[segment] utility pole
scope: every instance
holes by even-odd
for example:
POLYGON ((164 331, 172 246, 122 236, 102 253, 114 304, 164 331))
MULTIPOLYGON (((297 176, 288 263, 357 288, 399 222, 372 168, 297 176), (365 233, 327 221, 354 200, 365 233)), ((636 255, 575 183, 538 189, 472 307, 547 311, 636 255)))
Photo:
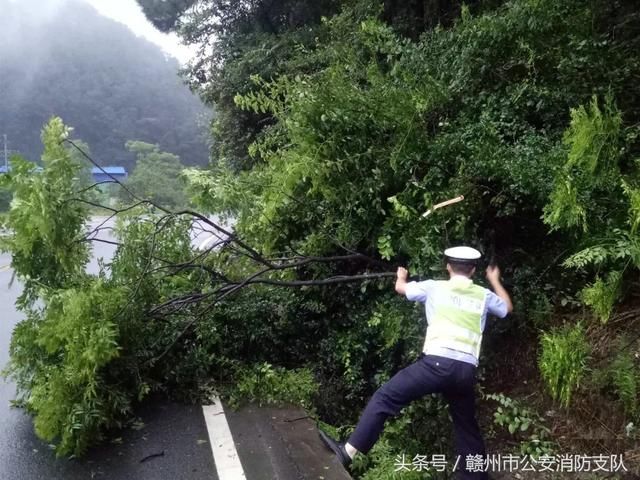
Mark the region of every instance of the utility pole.
POLYGON ((13 150, 8 148, 7 134, 3 134, 3 149, 5 173, 9 173, 9 156, 13 154, 17 154, 18 152, 17 150, 13 150))
POLYGON ((8 173, 8 159, 7 140, 7 135, 5 134, 3 134, 4 142, 4 159, 5 169, 5 173, 8 173))

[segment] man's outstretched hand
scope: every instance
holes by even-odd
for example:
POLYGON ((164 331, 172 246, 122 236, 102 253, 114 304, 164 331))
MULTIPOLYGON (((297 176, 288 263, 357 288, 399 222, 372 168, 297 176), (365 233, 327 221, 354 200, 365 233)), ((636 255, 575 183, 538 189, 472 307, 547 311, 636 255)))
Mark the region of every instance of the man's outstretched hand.
POLYGON ((402 280, 406 281, 408 277, 408 271, 406 268, 402 267, 398 267, 397 272, 397 278, 402 280))
POLYGON ((402 295, 405 295, 406 291, 405 289, 407 284, 408 270, 403 267, 398 267, 397 272, 397 279, 395 284, 395 288, 396 292, 402 295))
POLYGON ((499 267, 495 265, 489 265, 486 270, 486 277, 489 282, 498 296, 504 300, 507 306, 507 311, 510 313, 513 309, 513 305, 511 299, 509 295, 502 285, 500 280, 501 274, 499 267))
POLYGON ((487 279, 492 285, 497 282, 500 282, 501 273, 499 267, 496 265, 489 265, 486 270, 486 277, 487 279))

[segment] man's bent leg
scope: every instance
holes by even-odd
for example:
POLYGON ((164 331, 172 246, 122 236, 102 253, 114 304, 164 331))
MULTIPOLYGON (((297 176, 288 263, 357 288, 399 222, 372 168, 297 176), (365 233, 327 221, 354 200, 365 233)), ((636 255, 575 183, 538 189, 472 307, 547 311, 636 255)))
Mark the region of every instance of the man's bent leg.
POLYGON ((384 424, 388 417, 396 415, 412 401, 420 398, 427 394, 441 391, 443 383, 446 379, 445 373, 440 369, 435 357, 423 356, 419 360, 400 371, 386 383, 376 391, 368 403, 353 434, 349 438, 348 443, 360 452, 367 453, 373 446, 382 432, 384 424))
MULTIPOLYGON (((448 403, 451 416, 453 421, 455 449, 456 453, 459 457, 458 471, 459 479, 480 480, 488 479, 488 474, 478 468, 470 468, 466 468, 468 455, 480 455, 484 461, 485 453, 485 447, 483 437, 476 419, 475 393, 472 387, 466 391, 454 392, 446 392, 445 397, 448 403)), ((470 467, 473 465, 470 461, 470 467)))

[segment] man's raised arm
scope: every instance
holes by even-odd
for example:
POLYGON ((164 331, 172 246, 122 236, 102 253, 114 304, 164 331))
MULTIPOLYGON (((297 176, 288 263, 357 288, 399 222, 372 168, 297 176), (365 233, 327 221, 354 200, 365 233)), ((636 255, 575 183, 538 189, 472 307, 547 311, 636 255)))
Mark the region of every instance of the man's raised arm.
POLYGON ((496 266, 490 266, 486 269, 486 277, 493 289, 496 295, 500 297, 506 304, 508 313, 511 313, 513 310, 513 305, 510 297, 508 293, 504 288, 501 283, 500 278, 501 273, 499 268, 496 266))

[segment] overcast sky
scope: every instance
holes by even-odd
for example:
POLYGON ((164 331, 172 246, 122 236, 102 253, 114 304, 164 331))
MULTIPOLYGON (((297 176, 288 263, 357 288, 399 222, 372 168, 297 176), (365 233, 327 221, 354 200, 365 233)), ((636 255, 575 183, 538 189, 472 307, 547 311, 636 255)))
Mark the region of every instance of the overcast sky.
POLYGON ((136 35, 141 36, 158 45, 165 51, 178 59, 181 63, 185 63, 192 57, 195 52, 195 48, 182 45, 175 34, 164 34, 157 30, 146 18, 141 8, 135 0, 83 0, 92 5, 103 15, 127 25, 136 35))

